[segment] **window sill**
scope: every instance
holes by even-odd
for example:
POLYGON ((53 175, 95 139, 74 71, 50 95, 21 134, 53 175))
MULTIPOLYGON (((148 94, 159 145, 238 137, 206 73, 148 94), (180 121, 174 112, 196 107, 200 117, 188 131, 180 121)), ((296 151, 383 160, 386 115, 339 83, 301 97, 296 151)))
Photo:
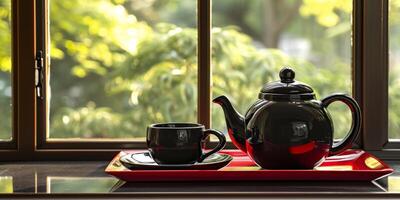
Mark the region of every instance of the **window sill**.
POLYGON ((108 162, 103 161, 59 162, 37 162, 3 163, 0 166, 0 187, 5 193, 0 194, 0 198, 22 197, 31 198, 55 197, 72 198, 76 197, 99 198, 111 197, 115 198, 122 197, 151 197, 168 198, 181 196, 187 198, 203 197, 226 198, 234 197, 239 198, 276 197, 284 197, 288 198, 293 197, 315 197, 315 195, 323 197, 372 197, 376 196, 385 197, 393 197, 395 193, 400 191, 400 187, 397 186, 396 179, 400 175, 396 173, 400 168, 400 161, 390 161, 389 164, 396 169, 396 172, 390 176, 377 181, 369 182, 310 182, 302 181, 290 182, 286 181, 256 182, 189 182, 154 182, 126 183, 104 173, 104 170, 108 162), (388 181, 393 181, 390 185, 388 181))

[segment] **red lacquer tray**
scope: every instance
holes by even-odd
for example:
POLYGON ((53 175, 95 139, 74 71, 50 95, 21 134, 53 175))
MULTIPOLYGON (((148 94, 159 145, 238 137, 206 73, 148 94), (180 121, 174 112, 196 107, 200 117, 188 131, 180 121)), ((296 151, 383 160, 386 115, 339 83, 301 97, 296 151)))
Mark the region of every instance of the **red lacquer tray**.
POLYGON ((377 158, 368 153, 361 150, 348 150, 338 155, 327 158, 320 166, 310 170, 269 170, 260 168, 244 153, 238 150, 225 150, 218 152, 231 155, 233 159, 228 165, 218 170, 129 170, 122 165, 119 160, 120 156, 129 153, 141 151, 121 151, 110 163, 105 170, 105 172, 126 181, 216 181, 239 180, 320 180, 361 181, 371 181, 386 176, 393 172, 393 169, 377 158))

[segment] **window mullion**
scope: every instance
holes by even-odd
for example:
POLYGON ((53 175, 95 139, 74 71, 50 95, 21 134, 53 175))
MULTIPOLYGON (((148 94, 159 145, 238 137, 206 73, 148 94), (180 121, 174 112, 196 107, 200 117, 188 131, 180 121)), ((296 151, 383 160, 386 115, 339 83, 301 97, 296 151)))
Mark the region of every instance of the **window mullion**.
POLYGON ((46 135, 47 131, 46 127, 47 111, 47 94, 48 72, 49 68, 48 64, 49 62, 48 55, 49 57, 48 50, 49 52, 48 45, 48 14, 47 10, 48 0, 37 0, 36 18, 37 36, 37 47, 38 51, 43 51, 43 58, 42 81, 42 90, 41 90, 43 97, 41 98, 37 98, 36 107, 37 105, 37 138, 36 142, 38 147, 41 147, 46 141, 46 135))
POLYGON ((355 44, 359 52, 355 54, 359 56, 355 62, 360 62, 356 65, 355 88, 359 91, 355 93, 363 112, 363 132, 362 136, 363 148, 367 150, 381 150, 384 145, 388 140, 388 25, 388 0, 364 1, 356 0, 362 6, 362 18, 360 30, 356 31, 355 41, 362 42, 359 45, 355 44))
POLYGON ((202 124, 208 129, 211 125, 211 104, 210 106, 211 98, 211 0, 197 0, 198 7, 197 11, 198 27, 198 84, 198 105, 197 109, 198 115, 198 122, 202 124))
POLYGON ((16 26, 13 31, 15 32, 13 40, 16 50, 14 51, 16 59, 14 75, 13 77, 17 79, 18 83, 13 87, 15 95, 13 99, 14 106, 17 106, 14 120, 17 120, 16 129, 18 136, 17 142, 20 155, 27 158, 32 157, 35 147, 36 121, 36 113, 35 104, 36 100, 35 87, 35 78, 34 74, 35 66, 36 40, 35 13, 35 0, 15 0, 17 12, 17 17, 16 26))

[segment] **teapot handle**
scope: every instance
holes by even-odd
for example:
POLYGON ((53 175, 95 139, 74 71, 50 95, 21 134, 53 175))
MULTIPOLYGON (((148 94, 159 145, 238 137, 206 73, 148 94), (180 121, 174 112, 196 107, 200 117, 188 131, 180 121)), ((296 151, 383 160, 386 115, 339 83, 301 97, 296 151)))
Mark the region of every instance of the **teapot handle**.
POLYGON ((355 140, 359 133, 361 128, 361 110, 358 104, 354 99, 349 96, 345 94, 341 94, 337 93, 338 94, 333 94, 321 100, 321 105, 326 108, 332 103, 336 101, 340 101, 344 103, 348 106, 351 111, 352 115, 352 122, 351 127, 349 131, 342 141, 341 141, 337 143, 332 143, 332 146, 330 150, 330 155, 335 155, 340 153, 349 148, 351 148, 353 141, 355 140))

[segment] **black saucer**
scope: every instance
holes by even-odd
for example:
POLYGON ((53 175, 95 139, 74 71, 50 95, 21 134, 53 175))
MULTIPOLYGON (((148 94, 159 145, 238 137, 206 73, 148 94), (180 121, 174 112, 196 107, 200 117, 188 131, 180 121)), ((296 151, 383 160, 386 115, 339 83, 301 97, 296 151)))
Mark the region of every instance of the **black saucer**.
POLYGON ((154 161, 149 152, 143 152, 139 153, 134 153, 125 155, 120 158, 122 164, 129 169, 134 170, 174 170, 178 169, 199 170, 212 170, 219 169, 225 166, 233 159, 230 155, 222 154, 215 153, 206 158, 203 162, 199 163, 189 164, 158 164, 154 161))

